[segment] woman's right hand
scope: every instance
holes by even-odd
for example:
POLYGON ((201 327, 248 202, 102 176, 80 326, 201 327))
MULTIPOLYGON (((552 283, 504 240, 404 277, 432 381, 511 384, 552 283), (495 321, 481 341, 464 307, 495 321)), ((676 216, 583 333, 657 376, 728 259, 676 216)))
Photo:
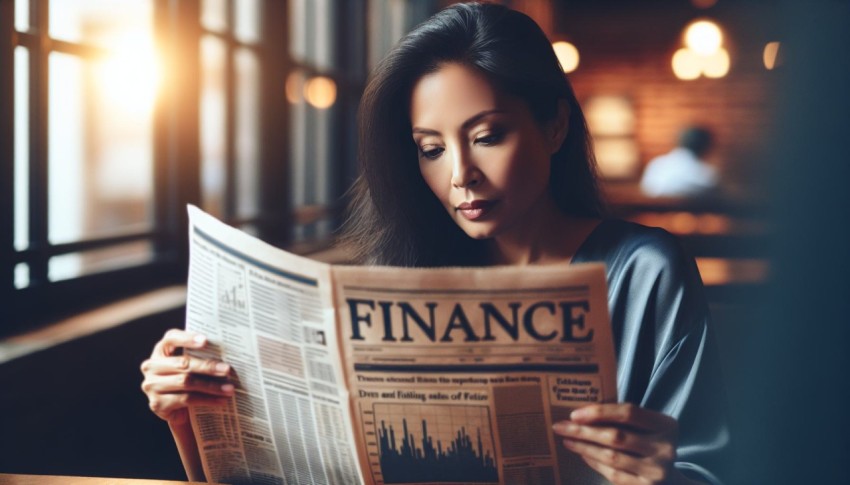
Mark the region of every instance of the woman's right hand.
POLYGON ((156 344, 150 357, 142 363, 141 370, 144 376, 142 389, 148 397, 150 408, 156 415, 173 425, 180 425, 188 422, 188 405, 225 405, 234 393, 234 384, 225 381, 231 370, 229 365, 221 362, 182 355, 181 349, 200 349, 206 346, 207 340, 204 336, 177 329, 172 329, 167 331, 162 339, 156 344))

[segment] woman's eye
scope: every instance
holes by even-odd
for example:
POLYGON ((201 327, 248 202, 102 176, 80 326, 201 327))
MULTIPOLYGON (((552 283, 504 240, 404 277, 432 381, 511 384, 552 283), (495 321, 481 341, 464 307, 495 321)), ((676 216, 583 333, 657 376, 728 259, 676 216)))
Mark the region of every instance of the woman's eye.
POLYGON ((438 147, 431 148, 420 148, 420 155, 428 159, 432 159, 432 160, 437 158, 444 152, 444 148, 438 147))
POLYGON ((494 145, 495 144, 502 140, 503 136, 501 133, 494 133, 482 136, 475 139, 475 143, 486 146, 494 145))

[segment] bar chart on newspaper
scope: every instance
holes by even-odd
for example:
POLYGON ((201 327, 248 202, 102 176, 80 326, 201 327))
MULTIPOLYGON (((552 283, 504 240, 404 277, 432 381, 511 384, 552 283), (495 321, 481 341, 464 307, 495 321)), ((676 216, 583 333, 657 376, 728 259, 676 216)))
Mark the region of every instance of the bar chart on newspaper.
POLYGON ((458 482, 479 483, 498 483, 498 469, 495 459, 494 444, 490 423, 490 409, 486 406, 441 406, 410 404, 376 404, 370 414, 374 420, 366 421, 375 425, 380 463, 384 483, 458 482))

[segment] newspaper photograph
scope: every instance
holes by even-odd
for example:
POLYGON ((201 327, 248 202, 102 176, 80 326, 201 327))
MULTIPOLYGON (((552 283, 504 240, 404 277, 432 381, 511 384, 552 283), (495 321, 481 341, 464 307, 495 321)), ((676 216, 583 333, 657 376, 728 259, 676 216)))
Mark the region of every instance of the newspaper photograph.
POLYGON ((604 266, 596 264, 518 267, 417 269, 328 265, 276 249, 190 206, 190 266, 186 329, 204 334, 212 344, 196 355, 230 363, 237 392, 226 407, 194 406, 189 411, 207 479, 223 483, 326 484, 495 484, 528 483, 577 484, 605 482, 580 459, 562 446, 552 431, 552 424, 568 418, 572 410, 588 403, 616 401, 615 360, 608 314, 604 266))

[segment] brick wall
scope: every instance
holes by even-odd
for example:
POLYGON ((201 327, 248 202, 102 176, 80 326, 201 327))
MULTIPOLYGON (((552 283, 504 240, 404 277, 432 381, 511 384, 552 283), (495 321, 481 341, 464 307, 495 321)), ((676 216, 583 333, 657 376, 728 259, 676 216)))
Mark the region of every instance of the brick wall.
MULTIPOLYGON (((599 95, 625 97, 631 101, 636 119, 635 137, 638 146, 641 168, 652 158, 673 148, 680 130, 687 125, 700 124, 709 128, 716 134, 716 145, 708 158, 720 167, 727 188, 733 193, 759 196, 765 171, 770 169, 768 138, 778 100, 774 99, 782 69, 769 71, 763 66, 763 49, 767 42, 781 40, 776 3, 759 0, 720 0, 708 9, 695 8, 689 0, 654 0, 648 3, 629 0, 487 0, 524 12, 536 21, 552 40, 568 40, 578 48, 581 60, 578 69, 569 76, 580 102, 599 95), (715 20, 724 31, 724 47, 730 52, 731 62, 729 74, 720 79, 699 78, 692 81, 678 80, 673 73, 671 63, 673 53, 683 45, 682 32, 691 21, 701 18, 715 20)), ((441 8, 456 2, 444 0, 436 4, 441 8)))
POLYGON ((762 170, 768 167, 766 142, 773 118, 771 112, 777 101, 774 96, 781 70, 768 71, 763 65, 762 52, 766 42, 778 40, 769 2, 720 2, 712 9, 698 10, 685 0, 677 2, 626 2, 604 1, 586 5, 573 5, 580 2, 556 3, 554 35, 565 38, 578 47, 581 58, 579 68, 569 75, 580 101, 598 95, 626 96, 633 103, 636 119, 636 138, 642 164, 673 147, 679 130, 689 124, 698 123, 713 129, 718 141, 711 157, 716 160, 730 182, 745 189, 754 188, 762 170), (671 67, 672 54, 683 45, 681 35, 689 21, 702 17, 713 19, 725 30, 724 47, 730 52, 731 62, 730 71, 724 78, 684 81, 676 78, 671 67))

